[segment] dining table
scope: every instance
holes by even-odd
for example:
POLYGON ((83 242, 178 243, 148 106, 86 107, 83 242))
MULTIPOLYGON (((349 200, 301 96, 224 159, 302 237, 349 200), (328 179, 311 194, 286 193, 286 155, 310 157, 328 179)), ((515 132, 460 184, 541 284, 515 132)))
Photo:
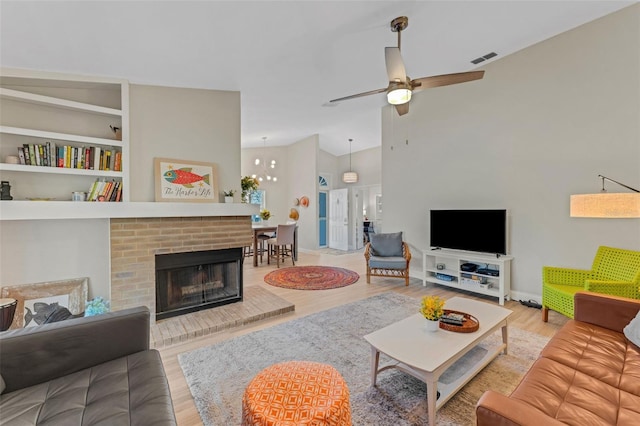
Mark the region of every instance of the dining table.
MULTIPOLYGON (((266 234, 275 233, 277 230, 277 225, 272 225, 260 223, 252 223, 253 239, 253 266, 256 267, 258 266, 258 236, 262 234, 266 234)), ((297 236, 298 226, 296 226, 294 232, 294 240, 292 254, 294 261, 297 261, 297 236)))

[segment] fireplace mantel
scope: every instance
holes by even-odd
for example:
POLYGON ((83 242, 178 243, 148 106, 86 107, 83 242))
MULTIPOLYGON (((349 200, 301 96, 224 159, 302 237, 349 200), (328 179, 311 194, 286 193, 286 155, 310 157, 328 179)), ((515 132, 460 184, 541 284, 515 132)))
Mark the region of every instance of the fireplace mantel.
POLYGON ((239 203, 183 203, 161 202, 83 202, 61 201, 0 201, 0 221, 19 220, 81 219, 127 218, 182 217, 213 216, 249 216, 259 213, 259 205, 239 203))

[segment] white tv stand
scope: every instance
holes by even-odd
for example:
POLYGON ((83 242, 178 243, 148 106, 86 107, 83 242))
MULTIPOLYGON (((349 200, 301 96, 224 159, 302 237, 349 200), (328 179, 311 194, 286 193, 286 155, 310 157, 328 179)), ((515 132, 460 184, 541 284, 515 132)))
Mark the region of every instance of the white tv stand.
POLYGON ((504 305, 504 301, 510 299, 510 274, 512 256, 504 255, 499 256, 488 254, 452 250, 430 249, 422 249, 423 265, 422 278, 424 287, 428 282, 485 295, 497 297, 500 305, 504 305), (467 271, 462 270, 461 266, 466 263, 478 264, 478 269, 488 269, 492 271, 497 271, 497 277, 491 274, 467 271), (436 274, 442 274, 451 277, 451 281, 438 278, 436 274), (443 269, 438 269, 439 263, 443 269), (480 281, 486 281, 483 285, 480 281))

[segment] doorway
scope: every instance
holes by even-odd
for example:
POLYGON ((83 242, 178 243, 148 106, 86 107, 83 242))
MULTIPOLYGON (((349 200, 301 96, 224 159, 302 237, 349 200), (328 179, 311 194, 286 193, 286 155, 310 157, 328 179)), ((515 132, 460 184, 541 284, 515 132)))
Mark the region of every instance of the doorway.
POLYGON ((349 240, 348 225, 349 222, 348 217, 348 189, 344 188, 345 189, 337 189, 329 191, 329 247, 346 251, 348 250, 348 238, 349 240))
POLYGON ((328 234, 327 221, 327 191, 320 191, 318 198, 318 227, 319 233, 318 237, 319 247, 323 248, 327 247, 327 238, 328 234))

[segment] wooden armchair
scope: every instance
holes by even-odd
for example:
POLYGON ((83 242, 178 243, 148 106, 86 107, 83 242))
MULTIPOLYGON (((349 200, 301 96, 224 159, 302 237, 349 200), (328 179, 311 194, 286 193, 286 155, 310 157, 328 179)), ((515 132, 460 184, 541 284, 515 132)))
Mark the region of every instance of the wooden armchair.
POLYGON ((369 234, 370 240, 365 246, 364 254, 367 265, 367 283, 370 283, 370 276, 391 277, 404 278, 406 287, 409 283, 409 268, 411 256, 408 244, 402 241, 402 232, 387 234, 369 234))
POLYGON ((570 318, 574 318, 574 294, 579 291, 588 291, 636 299, 640 299, 640 251, 636 251, 600 246, 596 255, 591 270, 572 269, 547 266, 543 266, 542 312, 543 321, 547 322, 549 308, 570 318))

